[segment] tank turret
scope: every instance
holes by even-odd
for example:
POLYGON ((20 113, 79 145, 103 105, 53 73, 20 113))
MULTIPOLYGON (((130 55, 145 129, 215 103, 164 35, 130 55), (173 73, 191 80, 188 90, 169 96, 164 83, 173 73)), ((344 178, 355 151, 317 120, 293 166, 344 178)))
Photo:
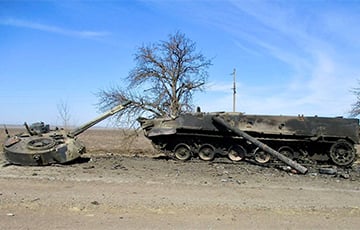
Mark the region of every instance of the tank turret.
POLYGON ((106 112, 93 120, 83 125, 68 132, 58 128, 51 130, 49 125, 45 125, 44 122, 38 122, 29 126, 25 123, 25 128, 27 129, 27 133, 18 134, 13 136, 8 135, 8 137, 4 144, 4 148, 3 149, 6 160, 10 163, 20 165, 47 165, 55 163, 59 163, 61 164, 73 161, 81 156, 86 150, 85 146, 83 143, 76 139, 76 137, 94 125, 124 109, 131 103, 128 102, 121 105, 119 105, 106 112))

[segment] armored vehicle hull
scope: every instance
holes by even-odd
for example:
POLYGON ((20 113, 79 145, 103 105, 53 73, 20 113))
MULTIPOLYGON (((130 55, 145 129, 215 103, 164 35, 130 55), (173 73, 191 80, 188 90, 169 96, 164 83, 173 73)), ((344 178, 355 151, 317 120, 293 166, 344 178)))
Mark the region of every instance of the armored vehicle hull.
POLYGON ((302 162, 313 162, 320 161, 334 164, 340 166, 347 166, 352 164, 356 158, 356 152, 354 145, 359 143, 359 119, 353 119, 300 116, 279 116, 247 115, 240 113, 191 113, 182 115, 174 119, 150 119, 138 118, 146 135, 158 149, 174 153, 175 157, 181 160, 187 160, 192 157, 197 156, 204 160, 211 160, 218 156, 227 156, 234 161, 238 161, 247 158, 261 164, 266 163, 274 159, 269 148, 287 158, 302 162))

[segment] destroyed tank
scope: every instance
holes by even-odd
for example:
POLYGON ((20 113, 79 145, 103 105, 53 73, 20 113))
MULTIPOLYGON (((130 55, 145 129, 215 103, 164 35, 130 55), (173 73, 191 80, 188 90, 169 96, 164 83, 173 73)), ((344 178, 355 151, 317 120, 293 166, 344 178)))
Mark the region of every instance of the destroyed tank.
MULTIPOLYGON (((199 112, 180 115, 174 119, 168 118, 147 119, 142 117, 138 119, 146 137, 150 139, 155 147, 161 150, 173 153, 178 160, 187 160, 194 156, 207 161, 213 160, 217 156, 226 156, 233 161, 239 161, 246 158, 260 164, 264 164, 279 159, 294 167, 295 161, 309 163, 324 162, 334 164, 338 166, 349 166, 354 162, 357 156, 355 146, 359 141, 359 119, 347 119, 340 117, 335 118, 312 116, 282 116, 260 115, 248 115, 241 113, 229 113, 225 112, 213 113, 206 113, 199 112)), ((300 167, 300 171, 306 172, 306 169, 300 167)))
POLYGON ((19 165, 47 165, 57 163, 61 164, 71 162, 78 158, 87 151, 83 143, 77 140, 77 136, 96 124, 122 110, 130 103, 125 103, 125 104, 117 106, 106 112, 95 119, 83 125, 68 132, 62 129, 50 130, 50 126, 40 122, 35 123, 29 126, 25 122, 25 126, 27 133, 18 134, 11 137, 5 128, 8 137, 3 146, 3 151, 6 159, 9 163, 19 165))

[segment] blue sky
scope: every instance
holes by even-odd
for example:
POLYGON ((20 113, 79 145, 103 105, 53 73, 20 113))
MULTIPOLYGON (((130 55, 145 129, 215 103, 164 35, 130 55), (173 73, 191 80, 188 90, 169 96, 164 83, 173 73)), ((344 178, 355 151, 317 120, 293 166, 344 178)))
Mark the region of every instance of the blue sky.
POLYGON ((72 125, 79 125, 99 115, 97 92, 115 85, 125 84, 122 80, 135 65, 133 59, 137 47, 167 39, 168 35, 180 31, 197 44, 197 49, 213 60, 206 92, 195 94, 194 103, 202 107, 202 111, 232 111, 232 70, 237 69, 237 111, 251 114, 345 116, 356 99, 350 89, 359 86, 360 72, 360 1, 245 1, 189 0, 167 1, 163 0, 121 1, 10 1, 0 0, 0 124, 21 124, 25 121, 32 122, 42 120, 52 124, 61 124, 58 107, 62 102, 68 106, 72 125))

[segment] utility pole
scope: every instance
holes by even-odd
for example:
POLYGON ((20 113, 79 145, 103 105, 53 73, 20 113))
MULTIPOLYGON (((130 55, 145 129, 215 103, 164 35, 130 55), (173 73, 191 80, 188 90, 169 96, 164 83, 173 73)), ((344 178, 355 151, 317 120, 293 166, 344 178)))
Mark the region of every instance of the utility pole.
POLYGON ((236 110, 236 71, 235 67, 232 74, 233 76, 233 89, 232 87, 233 93, 233 112, 237 111, 236 110))

